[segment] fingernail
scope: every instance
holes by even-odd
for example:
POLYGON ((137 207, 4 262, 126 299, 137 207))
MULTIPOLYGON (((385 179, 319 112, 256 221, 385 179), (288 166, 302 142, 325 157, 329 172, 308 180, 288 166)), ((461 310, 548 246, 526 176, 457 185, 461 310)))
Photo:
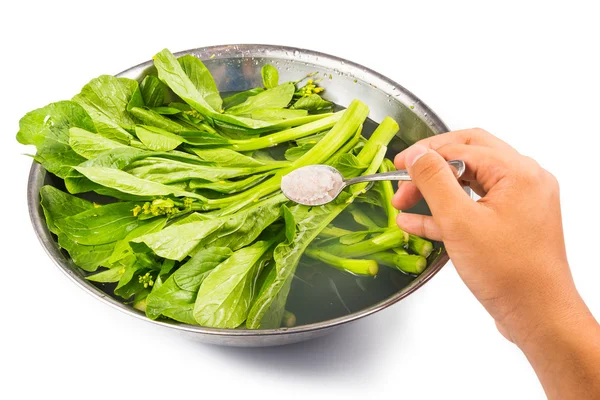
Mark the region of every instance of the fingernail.
POLYGON ((428 149, 421 145, 417 144, 415 144, 407 149, 406 151, 405 160, 407 167, 412 167, 417 160, 428 152, 428 149))

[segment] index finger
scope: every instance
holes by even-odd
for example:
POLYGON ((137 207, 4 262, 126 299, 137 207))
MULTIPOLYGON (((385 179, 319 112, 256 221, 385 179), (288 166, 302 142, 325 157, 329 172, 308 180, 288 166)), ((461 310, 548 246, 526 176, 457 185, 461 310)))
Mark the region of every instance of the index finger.
MULTIPOLYGON (((474 145, 505 150, 510 150, 516 152, 516 150, 506 143, 488 132, 479 128, 459 130, 433 136, 422 140, 416 143, 433 150, 437 150, 442 147, 449 144, 461 144, 474 145)), ((394 163, 397 169, 406 169, 404 157, 404 151, 395 156, 394 163)))

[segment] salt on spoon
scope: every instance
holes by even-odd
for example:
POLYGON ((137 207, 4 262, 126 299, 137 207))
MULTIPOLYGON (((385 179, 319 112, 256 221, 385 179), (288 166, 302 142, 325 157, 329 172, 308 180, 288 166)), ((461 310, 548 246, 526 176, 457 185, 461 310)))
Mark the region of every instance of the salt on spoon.
MULTIPOLYGON (((342 175, 336 168, 326 165, 317 164, 299 168, 282 177, 281 184, 281 189, 284 195, 289 199, 300 204, 310 206, 317 206, 326 204, 334 200, 344 188, 352 184, 368 182, 389 180, 400 181, 407 181, 411 180, 407 170, 400 170, 357 177, 345 180, 342 175)), ((461 177, 465 170, 465 163, 461 160, 453 160, 448 162, 457 179, 461 177)))

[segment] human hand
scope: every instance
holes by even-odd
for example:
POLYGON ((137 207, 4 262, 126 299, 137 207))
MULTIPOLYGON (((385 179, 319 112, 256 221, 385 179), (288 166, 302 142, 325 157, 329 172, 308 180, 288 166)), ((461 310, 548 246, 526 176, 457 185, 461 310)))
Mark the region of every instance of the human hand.
POLYGON ((509 145, 481 129, 471 129, 438 135, 421 141, 396 156, 395 164, 398 169, 408 169, 413 181, 401 184, 391 203, 398 209, 408 209, 424 196, 432 212, 432 217, 403 213, 398 214, 397 224, 407 232, 444 242, 447 251, 461 278, 494 319, 501 333, 521 347, 534 336, 547 334, 551 326, 565 323, 581 315, 589 315, 575 288, 567 261, 563 236, 558 184, 555 178, 531 159, 521 155, 509 145), (466 162, 466 171, 462 178, 481 198, 475 202, 464 192, 445 161, 458 158, 466 162))

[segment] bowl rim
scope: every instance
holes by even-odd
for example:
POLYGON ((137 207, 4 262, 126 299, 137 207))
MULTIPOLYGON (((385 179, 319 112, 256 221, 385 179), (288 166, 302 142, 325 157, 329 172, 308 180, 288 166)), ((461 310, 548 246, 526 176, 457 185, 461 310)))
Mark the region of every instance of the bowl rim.
MULTIPOLYGON (((61 252, 46 225, 40 203, 38 182, 43 182, 46 171, 34 161, 31 168, 28 180, 27 197, 30 218, 37 237, 46 252, 58 268, 78 286, 93 297, 114 308, 131 316, 151 323, 180 331, 212 336, 231 337, 254 337, 303 334, 328 329, 352 322, 370 315, 389 307, 415 292, 433 277, 450 259, 445 249, 427 269, 407 286, 388 298, 359 311, 332 319, 288 328, 266 329, 262 330, 213 328, 191 325, 174 321, 150 319, 142 312, 113 298, 70 269, 69 262, 61 252)), ((394 97, 398 91, 415 106, 411 111, 426 121, 435 134, 447 132, 448 128, 437 114, 411 92, 398 83, 371 69, 357 63, 339 57, 316 51, 295 47, 261 44, 233 44, 202 47, 176 52, 175 56, 192 54, 206 60, 212 57, 221 58, 237 58, 246 56, 257 57, 261 56, 268 57, 278 56, 296 61, 298 54, 307 57, 315 64, 323 66, 323 61, 327 61, 326 67, 335 65, 351 74, 358 70, 364 76, 384 84, 376 88, 394 97)), ((153 65, 153 61, 149 60, 122 71, 115 76, 126 76, 138 73, 153 65)), ((403 103, 396 97, 396 101, 403 103)))

